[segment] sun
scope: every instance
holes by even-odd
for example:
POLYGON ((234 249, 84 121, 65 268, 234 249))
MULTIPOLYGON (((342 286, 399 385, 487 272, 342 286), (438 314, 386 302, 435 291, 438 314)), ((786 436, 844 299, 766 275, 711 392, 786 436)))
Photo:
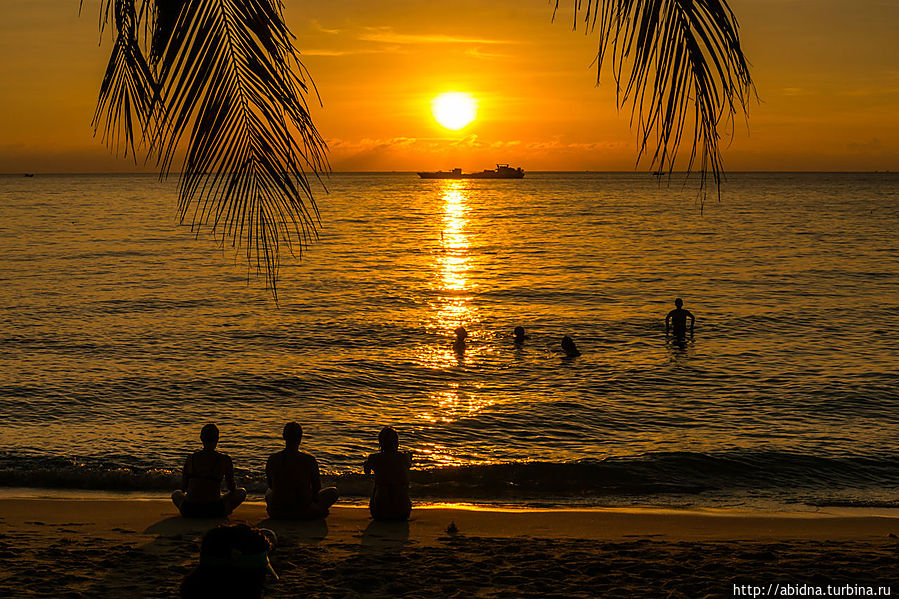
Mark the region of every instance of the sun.
POLYGON ((469 93, 455 92, 447 92, 438 96, 431 101, 431 110, 436 121, 446 128, 452 130, 459 130, 474 121, 477 115, 477 102, 469 93))

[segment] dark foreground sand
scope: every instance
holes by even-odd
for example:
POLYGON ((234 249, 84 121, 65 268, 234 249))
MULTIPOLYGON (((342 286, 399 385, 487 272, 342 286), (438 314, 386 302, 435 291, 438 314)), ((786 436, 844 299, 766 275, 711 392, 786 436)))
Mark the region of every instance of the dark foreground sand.
MULTIPOLYGON (((261 504, 242 506, 231 520, 274 528, 281 540, 271 559, 282 580, 269 580, 267 597, 660 597, 810 596, 809 589, 838 586, 844 596, 869 596, 858 589, 888 587, 894 597, 899 595, 899 539, 899 516, 844 511, 811 515, 716 512, 624 511, 620 510, 503 512, 445 508, 417 509, 409 525, 380 525, 370 522, 365 508, 335 508, 327 522, 283 524, 266 520, 261 504), (450 536, 444 529, 454 520, 459 532, 450 536)), ((217 522, 181 520, 166 501, 23 499, 0 499, 0 597, 175 597, 181 579, 197 562, 200 536, 217 522)))

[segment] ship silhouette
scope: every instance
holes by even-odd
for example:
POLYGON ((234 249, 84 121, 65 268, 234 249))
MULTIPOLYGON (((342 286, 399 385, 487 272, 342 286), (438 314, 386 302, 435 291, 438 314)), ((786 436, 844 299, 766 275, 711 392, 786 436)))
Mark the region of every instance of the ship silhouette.
POLYGON ((498 164, 495 170, 485 170, 480 172, 470 173, 463 173, 461 168, 455 168, 450 171, 424 172, 418 172, 419 176, 424 179, 520 179, 524 177, 524 172, 521 167, 513 168, 506 164, 498 164))

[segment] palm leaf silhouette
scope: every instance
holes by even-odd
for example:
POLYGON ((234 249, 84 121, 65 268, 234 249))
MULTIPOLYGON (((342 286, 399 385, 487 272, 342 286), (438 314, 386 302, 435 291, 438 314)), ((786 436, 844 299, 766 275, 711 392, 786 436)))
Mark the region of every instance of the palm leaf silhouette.
POLYGON ((136 154, 134 141, 136 131, 143 137, 157 130, 158 120, 155 79, 139 45, 139 17, 133 0, 125 0, 113 4, 108 0, 101 13, 105 17, 101 22, 101 29, 110 18, 114 20, 116 28, 116 36, 111 56, 101 85, 97 107, 92 124, 96 133, 103 127, 103 140, 117 153, 121 150, 127 156, 129 150, 136 161, 136 154))
POLYGON ((311 120, 305 100, 308 76, 293 45, 293 36, 284 23, 281 3, 271 0, 143 0, 138 10, 135 0, 106 0, 101 6, 101 27, 114 20, 117 38, 101 90, 95 123, 105 125, 104 138, 116 147, 122 140, 134 152, 135 124, 139 125, 148 154, 155 158, 163 175, 168 175, 180 150, 184 152, 179 188, 179 214, 198 234, 206 226, 215 238, 245 252, 247 263, 266 275, 267 284, 276 300, 281 249, 301 251, 316 235, 320 221, 308 177, 327 168, 326 146, 311 120))
POLYGON ((580 16, 588 29, 598 32, 597 85, 609 52, 619 108, 631 103, 631 124, 637 128, 639 151, 637 161, 641 160, 655 141, 649 166, 672 172, 685 131, 692 127, 692 146, 686 168, 688 175, 699 160, 700 189, 704 191, 708 173, 712 176, 719 194, 723 168, 720 150, 719 125, 731 123, 738 107, 746 115, 749 98, 755 93, 747 62, 741 49, 736 18, 725 0, 574 0, 575 27, 580 16))

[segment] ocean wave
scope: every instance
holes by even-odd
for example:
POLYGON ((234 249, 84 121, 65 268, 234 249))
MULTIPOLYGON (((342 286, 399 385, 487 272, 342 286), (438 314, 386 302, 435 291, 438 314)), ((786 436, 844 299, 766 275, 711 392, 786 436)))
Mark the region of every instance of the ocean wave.
MULTIPOLYGON (((431 498, 495 500, 540 497, 583 499, 621 496, 690 495, 736 492, 758 489, 799 496, 805 491, 818 496, 830 489, 882 488, 890 485, 899 477, 898 456, 862 457, 823 457, 772 451, 733 451, 710 454, 685 452, 662 452, 638 456, 566 462, 523 462, 451 466, 413 470, 410 474, 411 493, 416 497, 431 498)), ((172 469, 58 459, 7 456, 0 459, 0 486, 109 490, 163 490, 176 488, 180 482, 180 473, 172 469)), ((324 484, 338 486, 344 496, 366 496, 372 479, 359 473, 343 472, 323 475, 324 484)), ((263 472, 241 470, 237 472, 238 482, 252 492, 261 493, 265 488, 263 472)))

